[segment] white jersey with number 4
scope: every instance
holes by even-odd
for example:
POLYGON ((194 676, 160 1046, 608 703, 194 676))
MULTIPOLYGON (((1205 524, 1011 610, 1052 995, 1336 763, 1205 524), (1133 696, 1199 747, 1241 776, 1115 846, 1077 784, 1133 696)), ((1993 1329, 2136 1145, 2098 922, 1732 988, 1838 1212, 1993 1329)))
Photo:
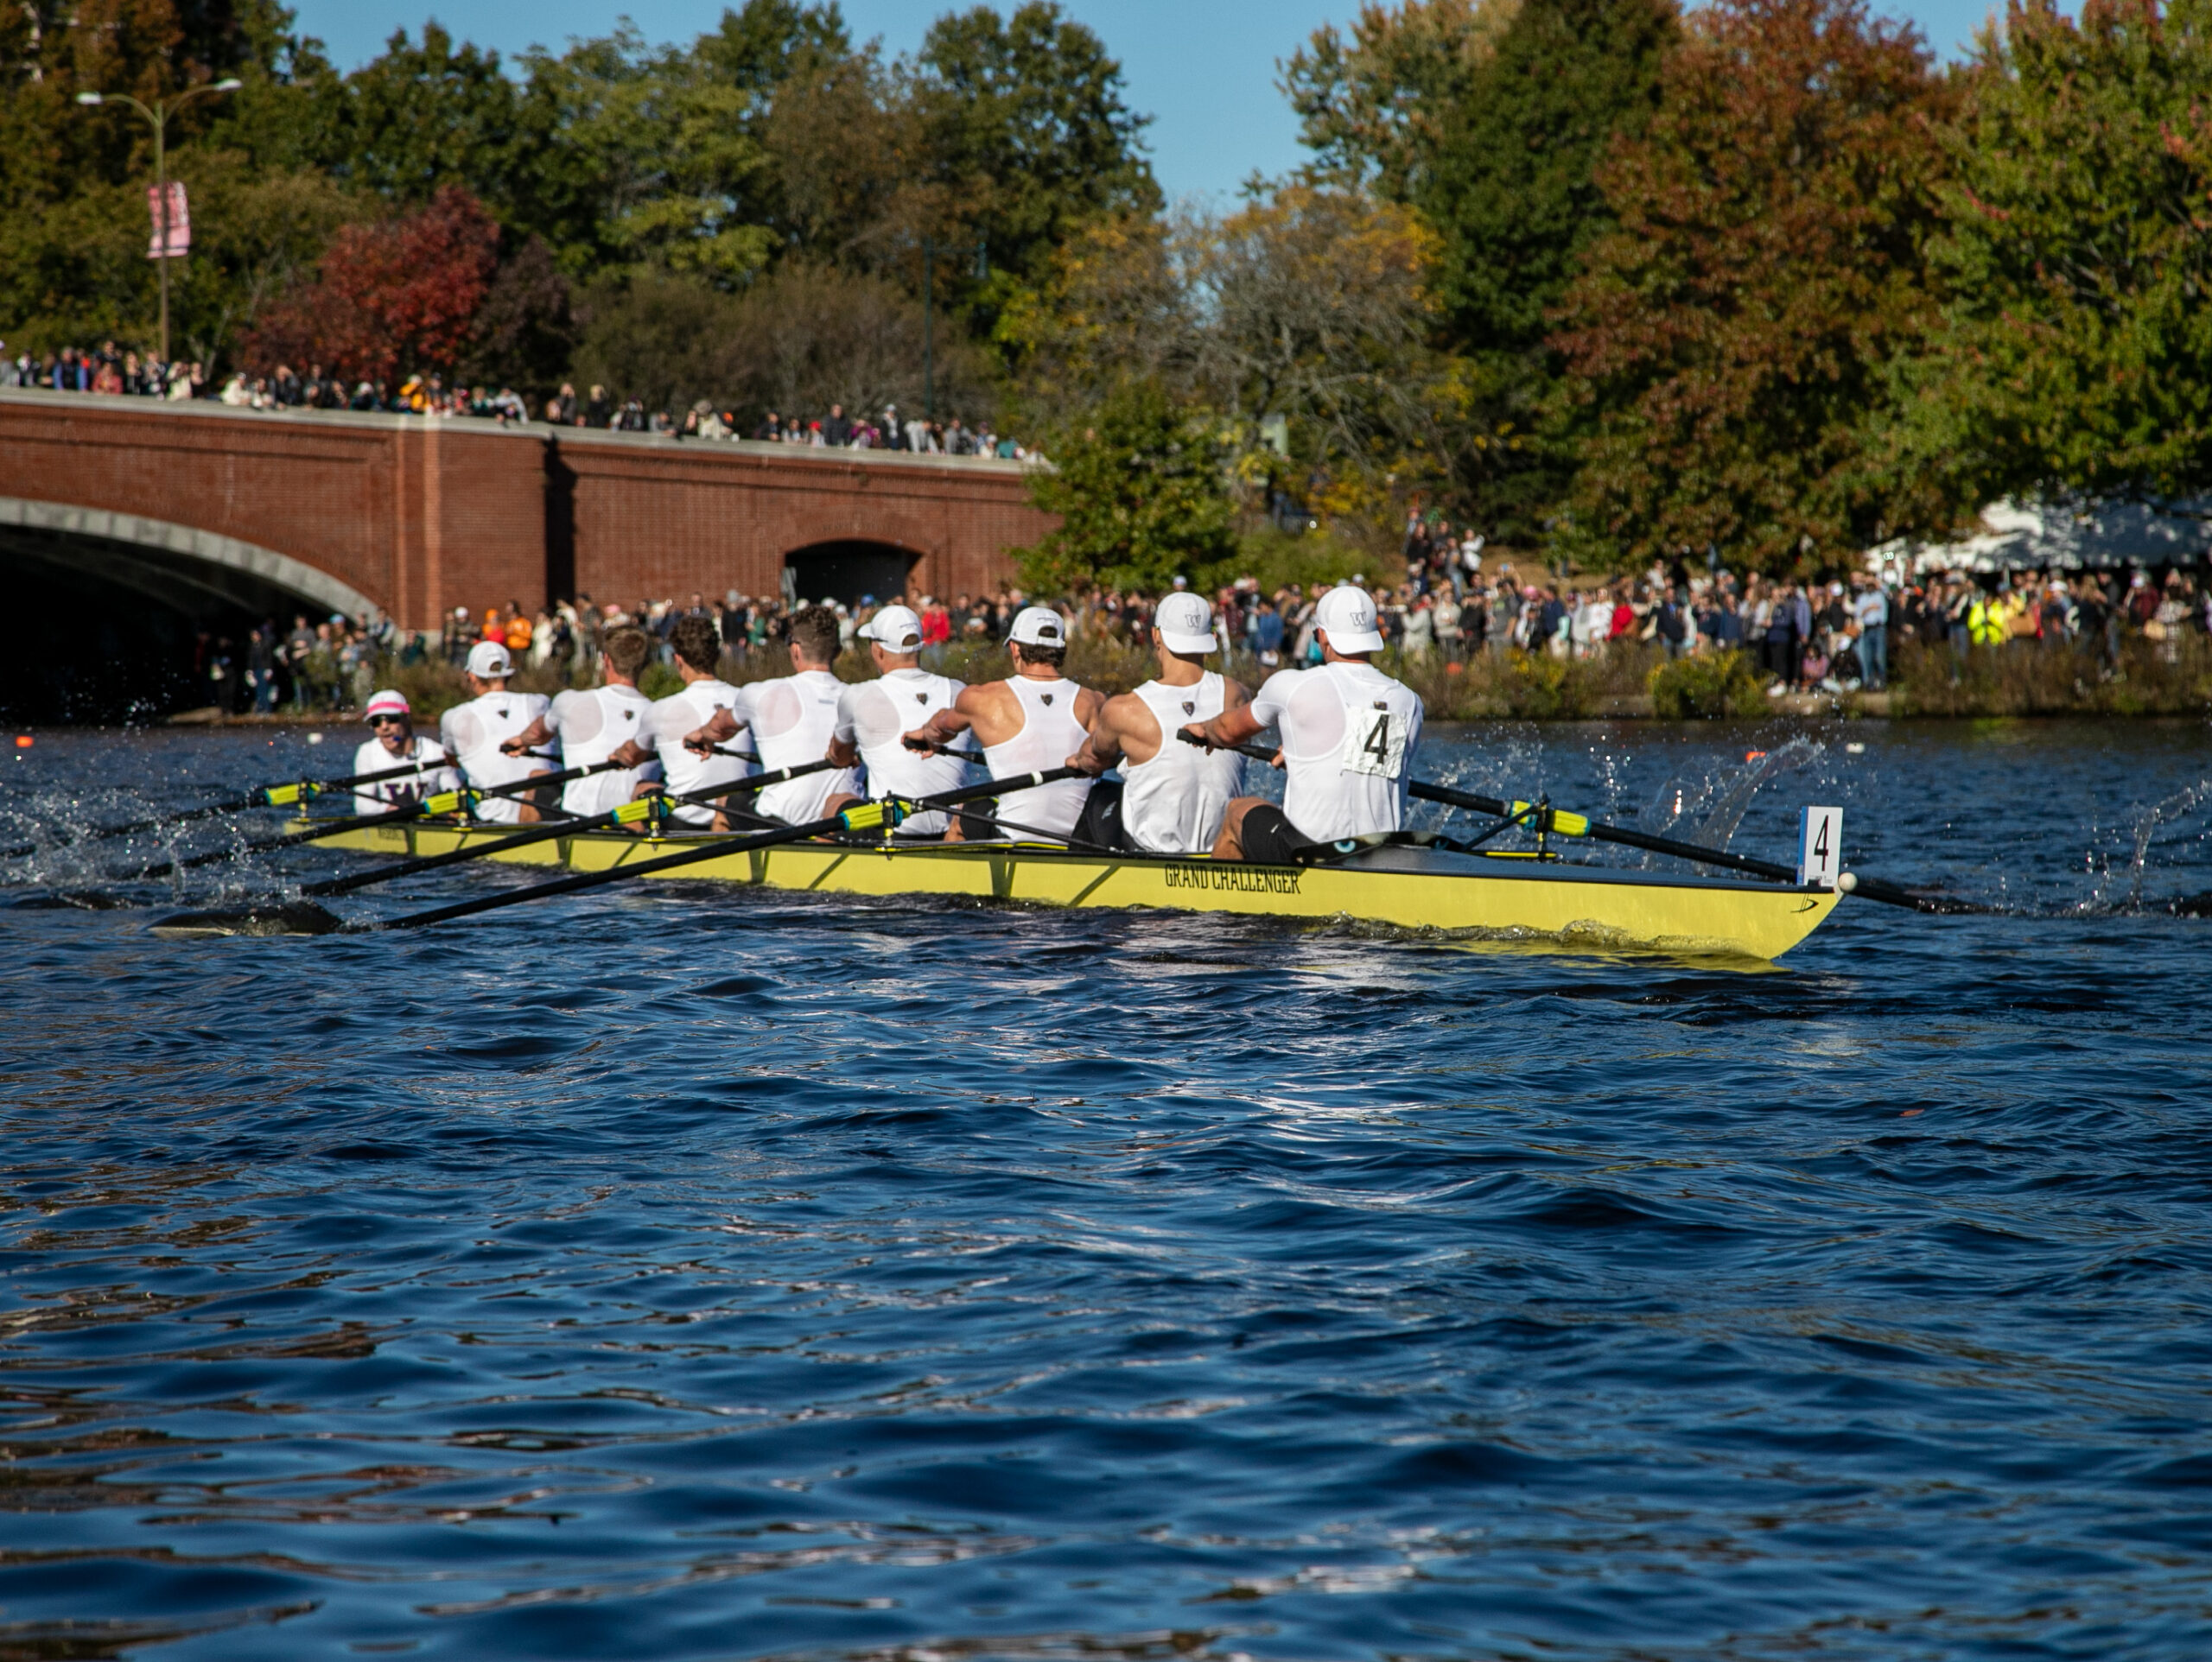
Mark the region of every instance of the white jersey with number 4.
POLYGON ((1283 812, 1300 834, 1317 844, 1404 828, 1410 773, 1424 723, 1422 701, 1410 688, 1364 663, 1343 661, 1311 669, 1279 671, 1265 682, 1249 707, 1262 726, 1275 726, 1281 737, 1287 772, 1283 812))

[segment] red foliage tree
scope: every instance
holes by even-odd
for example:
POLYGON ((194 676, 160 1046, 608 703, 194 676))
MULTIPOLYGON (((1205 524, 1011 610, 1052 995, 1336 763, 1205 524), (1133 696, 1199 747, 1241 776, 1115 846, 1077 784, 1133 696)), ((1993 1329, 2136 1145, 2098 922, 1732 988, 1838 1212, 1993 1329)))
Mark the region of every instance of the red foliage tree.
POLYGON ((1584 274, 1554 318, 1574 390, 1597 410, 1598 431, 1585 447, 1573 530, 1602 557, 1638 559, 1718 544, 1733 560, 1769 569, 1828 564, 1934 511, 1892 463, 1883 432, 1892 410, 1891 370, 1919 347, 1937 317, 1926 247, 1941 224, 1936 190, 1945 172, 1940 135, 1958 98, 1912 27, 1872 17, 1860 0, 1717 0, 1687 18, 1685 38, 1663 68, 1662 107, 1642 136, 1618 144, 1598 179, 1618 225, 1586 251, 1584 274))
POLYGON ((316 361, 349 378, 391 382, 404 373, 450 372, 470 346, 477 314, 491 289, 497 265, 499 228, 473 194, 460 187, 447 186, 429 204, 404 216, 341 227, 326 251, 315 281, 295 288, 265 312, 246 339, 247 360, 264 369, 281 360, 298 365, 316 361))

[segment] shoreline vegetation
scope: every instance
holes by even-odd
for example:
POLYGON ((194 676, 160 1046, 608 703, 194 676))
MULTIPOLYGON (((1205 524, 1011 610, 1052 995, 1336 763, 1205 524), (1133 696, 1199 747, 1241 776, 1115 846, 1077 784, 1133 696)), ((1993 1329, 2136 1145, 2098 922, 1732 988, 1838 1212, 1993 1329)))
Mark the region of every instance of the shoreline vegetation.
MULTIPOLYGON (((1377 662, 1421 695, 1432 721, 1632 720, 1753 720, 1772 715, 1853 719, 1981 719, 2011 717, 2170 717, 2212 715, 2212 644, 2191 637, 2164 644, 2132 640, 2120 644, 2116 664, 2091 649, 2018 642, 1955 652, 1946 645, 1900 643, 1887 692, 1843 691, 1770 696, 1764 679, 1744 654, 1725 653, 1669 660, 1657 647, 1618 643, 1605 653, 1580 659, 1516 650, 1451 663, 1436 655, 1410 658, 1394 650, 1377 662)), ((1077 637, 1065 667, 1072 680, 1110 695, 1128 690, 1154 673, 1150 651, 1114 637, 1077 637)), ((469 696, 459 669, 440 661, 385 666, 376 682, 404 692, 424 726, 469 696)), ((927 650, 925 667, 975 683, 1012 673, 1002 645, 963 643, 927 650)), ((349 720, 350 711, 287 711, 273 716, 222 715, 209 707, 169 715, 170 725, 333 725, 349 720)), ((722 677, 739 685, 790 673, 784 649, 772 644, 724 656, 722 677)), ((516 689, 549 694, 591 682, 539 666, 521 671, 511 683, 516 689)), ((847 650, 836 669, 848 682, 872 679, 874 670, 864 651, 847 650)), ((1246 653, 1233 654, 1225 671, 1253 687, 1272 672, 1246 653)), ((681 684, 671 669, 650 664, 640 684, 650 696, 665 696, 681 684)))

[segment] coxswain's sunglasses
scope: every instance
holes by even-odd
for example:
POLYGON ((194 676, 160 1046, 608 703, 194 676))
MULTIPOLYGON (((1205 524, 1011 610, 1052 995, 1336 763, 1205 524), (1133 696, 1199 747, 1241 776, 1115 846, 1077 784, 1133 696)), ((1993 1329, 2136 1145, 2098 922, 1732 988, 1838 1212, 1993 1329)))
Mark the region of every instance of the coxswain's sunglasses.
POLYGON ((395 715, 381 714, 369 718, 369 724, 373 727, 404 725, 405 718, 395 715))

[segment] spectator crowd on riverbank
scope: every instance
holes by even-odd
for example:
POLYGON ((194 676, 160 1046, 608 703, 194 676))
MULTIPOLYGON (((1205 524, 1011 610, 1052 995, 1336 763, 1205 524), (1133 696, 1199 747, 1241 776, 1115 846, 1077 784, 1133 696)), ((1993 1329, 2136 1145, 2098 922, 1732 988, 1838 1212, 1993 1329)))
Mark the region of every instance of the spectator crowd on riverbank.
MULTIPOLYGON (((1593 660, 1628 653, 1672 659, 1742 651, 1771 694, 1882 690, 1894 653, 1909 644, 1957 655, 2069 651, 2090 677, 2111 674, 2128 641, 2147 642, 2166 657, 2212 633, 2212 586, 2185 568, 1911 576, 1894 568, 1821 583, 1656 569, 1640 577, 1574 583, 1528 579, 1510 558, 1489 559, 1473 539, 1410 556, 1402 582, 1371 585, 1388 651, 1408 675, 1458 673, 1479 657, 1593 660)), ((209 704, 230 714, 329 712, 358 707, 383 677, 442 669, 453 676, 480 638, 501 641, 524 671, 550 684, 589 682, 607 631, 634 621, 659 640, 664 663, 678 621, 702 616, 716 625, 731 680, 784 673, 781 647, 793 601, 730 591, 715 600, 700 593, 626 604, 583 595, 533 610, 515 600, 483 608, 457 607, 438 631, 402 631, 388 618, 265 620, 243 640, 203 633, 197 667, 209 704)), ((1249 677, 1320 661, 1313 613, 1326 584, 1286 583, 1269 590, 1245 577, 1210 594, 1240 673, 1249 677)), ((921 614, 925 646, 938 662, 957 649, 994 649, 1030 596, 1010 586, 991 593, 903 596, 921 614)), ((1141 643, 1160 595, 1093 587, 1058 599, 1076 641, 1141 643)), ((830 599, 849 650, 880 599, 870 595, 852 605, 830 599)))
POLYGON ((303 376, 284 364, 265 376, 234 373, 216 385, 199 361, 168 364, 124 348, 111 339, 91 350, 68 346, 35 357, 26 352, 10 356, 0 341, 0 385, 183 403, 207 399, 232 408, 431 415, 516 424, 538 419, 552 426, 656 434, 714 441, 741 438, 818 447, 869 449, 1027 460, 1036 453, 984 420, 969 426, 956 416, 942 420, 888 404, 872 413, 851 412, 834 401, 825 414, 811 416, 769 409, 758 421, 742 421, 739 412, 698 399, 679 415, 591 384, 582 395, 569 383, 537 408, 511 387, 452 385, 435 374, 410 376, 394 389, 382 381, 351 380, 311 363, 303 376))

